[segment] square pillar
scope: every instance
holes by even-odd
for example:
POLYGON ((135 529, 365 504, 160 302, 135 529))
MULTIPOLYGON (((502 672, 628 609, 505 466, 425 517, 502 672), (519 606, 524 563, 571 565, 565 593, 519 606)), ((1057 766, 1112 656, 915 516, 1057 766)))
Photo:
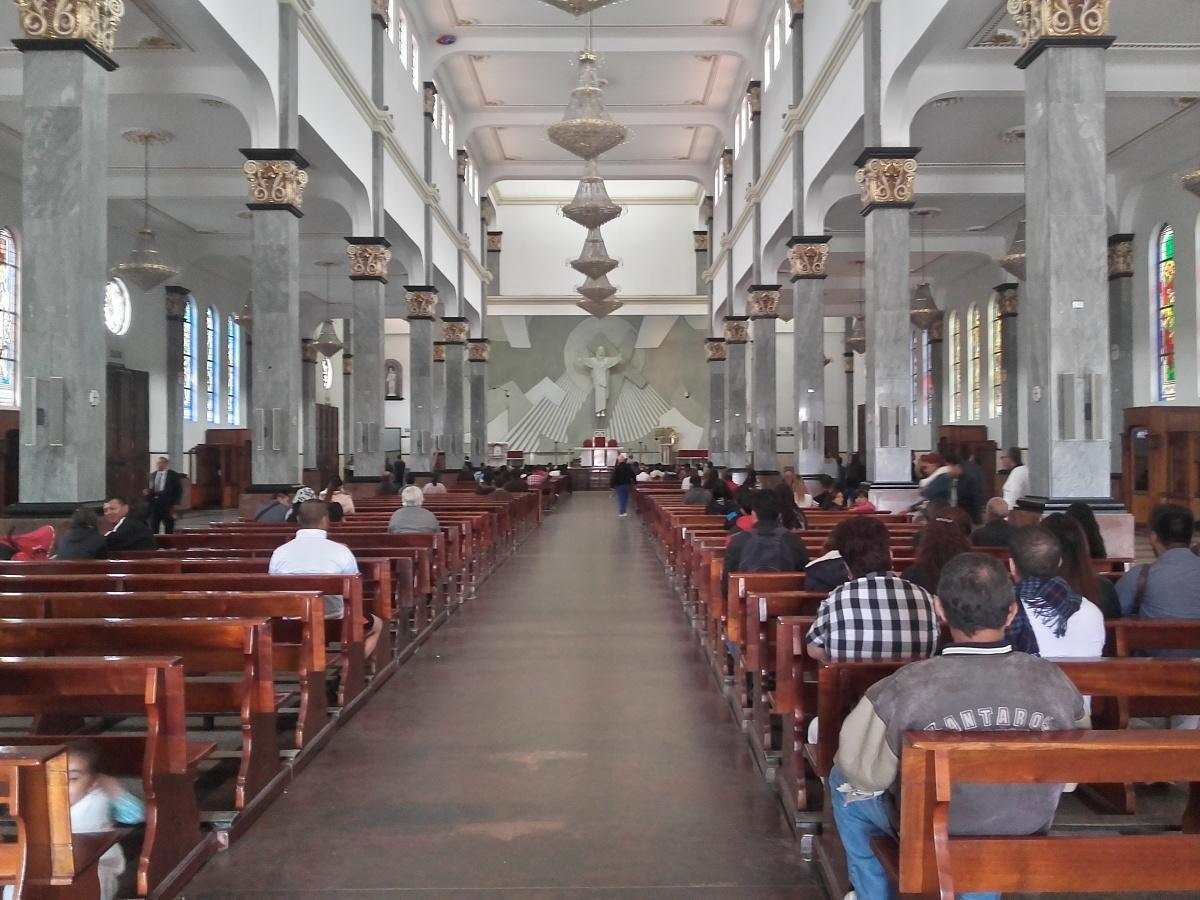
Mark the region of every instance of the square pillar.
POLYGON ((929 422, 931 429, 931 443, 936 444, 937 430, 944 422, 944 409, 946 384, 944 346, 945 316, 943 311, 933 322, 927 332, 928 349, 932 387, 929 422))
POLYGON ((708 429, 708 441, 709 459, 715 466, 725 466, 727 462, 725 448, 725 442, 727 347, 724 337, 710 337, 705 340, 705 353, 709 368, 710 390, 710 419, 708 429))
POLYGON ((800 477, 811 478, 822 473, 825 453, 824 436, 824 369, 827 361, 824 354, 824 323, 823 290, 826 276, 830 237, 825 235, 793 237, 789 242, 789 263, 794 287, 793 312, 793 393, 795 420, 794 470, 800 477))
POLYGON ((1019 283, 1006 283, 995 287, 1001 323, 1000 345, 1002 357, 1001 361, 1003 378, 1001 441, 1002 449, 1020 446, 1019 433, 1020 396, 1019 366, 1020 354, 1018 327, 1019 295, 1019 283))
POLYGON ((317 468, 316 399, 317 374, 321 355, 315 346, 314 339, 304 338, 301 342, 301 393, 302 453, 303 459, 302 468, 306 470, 317 468))
POLYGON ((432 286, 406 286, 410 332, 410 384, 411 434, 409 470, 419 474, 431 474, 435 452, 434 439, 434 400, 433 345, 434 321, 438 290, 432 286))
POLYGON ((354 346, 353 406, 355 477, 376 479, 383 470, 385 461, 382 437, 385 420, 385 294, 389 262, 391 258, 390 243, 382 236, 369 237, 347 237, 347 252, 350 262, 350 279, 353 284, 353 330, 354 346))
POLYGON ((1108 259, 1110 361, 1112 382, 1111 397, 1112 406, 1110 442, 1111 473, 1122 473, 1122 438, 1124 431, 1124 412, 1134 405, 1132 280, 1133 272, 1133 234, 1114 234, 1108 240, 1108 259))
MULTIPOLYGON (((445 453, 447 449, 445 393, 446 387, 446 365, 447 355, 445 341, 435 340, 432 345, 432 386, 433 408, 434 462, 436 467, 438 453, 445 453)), ((441 330, 436 322, 434 326, 435 334, 441 330)))
POLYGON ((776 389, 777 385, 776 356, 776 330, 781 285, 755 285, 750 288, 751 329, 753 334, 752 358, 753 376, 753 458, 756 471, 761 474, 778 474, 776 389))
POLYGON ((747 345, 750 338, 749 316, 726 316, 724 320, 724 331, 727 359, 726 369, 725 436, 726 465, 736 471, 744 471, 749 464, 746 442, 747 428, 747 345))
POLYGON ((167 456, 172 469, 184 473, 183 435, 184 429, 183 394, 184 318, 189 292, 187 288, 169 284, 165 289, 166 331, 165 403, 166 441, 167 456))
POLYGON ((469 327, 467 319, 463 317, 443 317, 443 336, 445 347, 445 382, 444 389, 445 405, 445 467, 449 472, 461 469, 465 453, 465 419, 464 396, 466 356, 469 327))
POLYGON ((470 387, 470 423, 471 439, 469 451, 470 459, 475 466, 481 466, 486 458, 487 424, 486 398, 488 387, 487 369, 490 358, 490 342, 485 338, 470 338, 467 346, 470 387))

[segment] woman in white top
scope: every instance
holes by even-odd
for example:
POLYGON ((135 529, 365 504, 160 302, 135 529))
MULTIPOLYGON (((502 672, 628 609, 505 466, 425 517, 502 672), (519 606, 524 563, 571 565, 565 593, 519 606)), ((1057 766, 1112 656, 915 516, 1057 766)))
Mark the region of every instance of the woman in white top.
POLYGON ((440 482, 440 478, 437 473, 433 473, 429 482, 424 485, 422 493, 426 496, 433 494, 442 494, 447 493, 447 489, 445 485, 440 482))
POLYGON ((320 499, 328 503, 338 503, 341 507, 344 514, 351 514, 355 512, 354 500, 344 489, 343 481, 335 475, 329 482, 325 491, 321 494, 320 499))
POLYGON ((1027 467, 1023 463, 1022 455, 1019 448, 1013 447, 1004 452, 1001 457, 1001 467, 1010 470, 1003 488, 1003 497, 1011 509, 1015 507, 1017 500, 1028 494, 1029 486, 1029 476, 1027 467))

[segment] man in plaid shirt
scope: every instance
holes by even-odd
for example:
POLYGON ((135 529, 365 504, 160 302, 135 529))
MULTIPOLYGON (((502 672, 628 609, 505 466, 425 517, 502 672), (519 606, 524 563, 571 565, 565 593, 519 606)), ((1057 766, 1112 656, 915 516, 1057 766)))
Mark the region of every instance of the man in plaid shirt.
POLYGON ((820 607, 815 621, 807 635, 808 653, 817 660, 858 660, 929 657, 936 651, 939 627, 931 595, 920 587, 893 574, 889 538, 885 524, 870 515, 839 524, 839 543, 851 580, 832 591, 820 607))

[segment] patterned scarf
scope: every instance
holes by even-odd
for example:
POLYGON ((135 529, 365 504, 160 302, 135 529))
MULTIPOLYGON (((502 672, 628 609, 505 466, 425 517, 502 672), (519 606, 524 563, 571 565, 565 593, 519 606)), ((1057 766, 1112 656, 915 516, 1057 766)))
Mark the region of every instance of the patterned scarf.
POLYGON ((1065 634, 1069 620, 1081 607, 1082 597, 1072 592, 1068 584, 1060 577, 1051 578, 1027 577, 1017 585, 1018 608, 1017 614, 1009 628, 1007 637, 1016 651, 1039 656, 1039 648, 1026 609, 1051 629, 1056 637, 1061 637, 1065 634))

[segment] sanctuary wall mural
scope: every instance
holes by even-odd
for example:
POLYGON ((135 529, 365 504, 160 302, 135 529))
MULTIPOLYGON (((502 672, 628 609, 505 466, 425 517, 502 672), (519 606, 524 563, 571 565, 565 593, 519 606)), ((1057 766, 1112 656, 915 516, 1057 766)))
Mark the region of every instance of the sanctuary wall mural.
POLYGON ((672 426, 680 434, 679 449, 696 449, 706 445, 709 382, 702 344, 708 328, 705 317, 612 315, 603 319, 547 316, 497 316, 488 318, 487 331, 491 341, 487 411, 489 441, 509 443, 510 449, 541 453, 574 449, 601 430, 627 448, 652 447, 655 428, 672 426))

